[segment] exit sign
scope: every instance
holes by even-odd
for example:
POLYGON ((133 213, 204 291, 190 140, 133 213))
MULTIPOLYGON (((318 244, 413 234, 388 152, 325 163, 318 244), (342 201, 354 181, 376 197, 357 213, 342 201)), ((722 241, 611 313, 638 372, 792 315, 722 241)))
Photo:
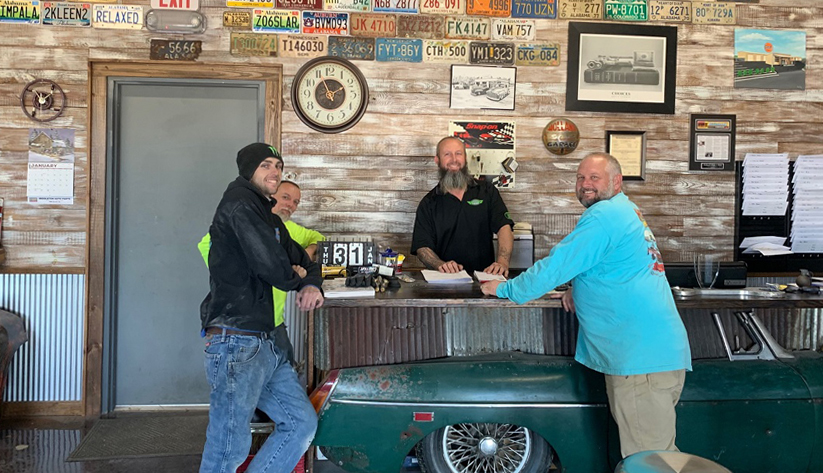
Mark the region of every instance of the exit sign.
POLYGON ((199 0, 151 0, 151 7, 155 9, 189 10, 195 11, 199 9, 199 0))

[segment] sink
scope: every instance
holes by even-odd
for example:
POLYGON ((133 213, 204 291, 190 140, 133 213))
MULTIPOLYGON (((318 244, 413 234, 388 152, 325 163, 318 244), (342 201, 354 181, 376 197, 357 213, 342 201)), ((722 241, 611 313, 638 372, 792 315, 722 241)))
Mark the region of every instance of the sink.
POLYGON ((767 290, 759 288, 723 289, 682 288, 675 286, 671 288, 674 296, 681 298, 695 297, 724 298, 749 299, 776 298, 782 298, 785 294, 781 292, 767 290))

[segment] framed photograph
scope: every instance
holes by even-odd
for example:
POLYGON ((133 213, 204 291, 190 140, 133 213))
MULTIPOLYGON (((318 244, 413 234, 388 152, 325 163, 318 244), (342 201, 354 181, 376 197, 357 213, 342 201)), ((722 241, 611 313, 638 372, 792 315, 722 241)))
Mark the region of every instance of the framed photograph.
POLYGON ((606 131, 606 152, 615 157, 620 163, 624 180, 645 180, 645 164, 646 132, 626 131, 606 131))
POLYGON ((515 104, 516 67, 477 66, 473 65, 452 65, 451 72, 450 108, 457 109, 481 109, 514 110, 515 104))
POLYGON ((568 66, 566 100, 566 111, 585 111, 674 114, 676 77, 677 28, 669 26, 646 26, 634 24, 613 24, 578 22, 569 22, 568 66))

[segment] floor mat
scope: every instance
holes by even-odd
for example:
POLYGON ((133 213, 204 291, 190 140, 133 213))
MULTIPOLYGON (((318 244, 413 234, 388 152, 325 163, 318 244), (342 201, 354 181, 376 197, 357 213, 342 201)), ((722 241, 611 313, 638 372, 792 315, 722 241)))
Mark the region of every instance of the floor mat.
POLYGON ((73 452, 69 456, 65 461, 83 461, 107 459, 202 454, 209 416, 203 415, 191 416, 131 417, 112 419, 99 419, 73 452))

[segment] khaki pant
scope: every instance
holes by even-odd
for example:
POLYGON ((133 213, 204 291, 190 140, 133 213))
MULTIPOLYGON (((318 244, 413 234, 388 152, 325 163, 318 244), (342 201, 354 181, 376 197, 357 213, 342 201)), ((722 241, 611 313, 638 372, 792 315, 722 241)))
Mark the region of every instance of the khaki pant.
POLYGON ((619 430, 621 453, 624 458, 639 451, 658 450, 679 451, 675 445, 675 429, 676 423, 675 406, 679 400, 685 377, 685 369, 640 375, 622 376, 605 375, 607 393, 611 412, 619 430))

